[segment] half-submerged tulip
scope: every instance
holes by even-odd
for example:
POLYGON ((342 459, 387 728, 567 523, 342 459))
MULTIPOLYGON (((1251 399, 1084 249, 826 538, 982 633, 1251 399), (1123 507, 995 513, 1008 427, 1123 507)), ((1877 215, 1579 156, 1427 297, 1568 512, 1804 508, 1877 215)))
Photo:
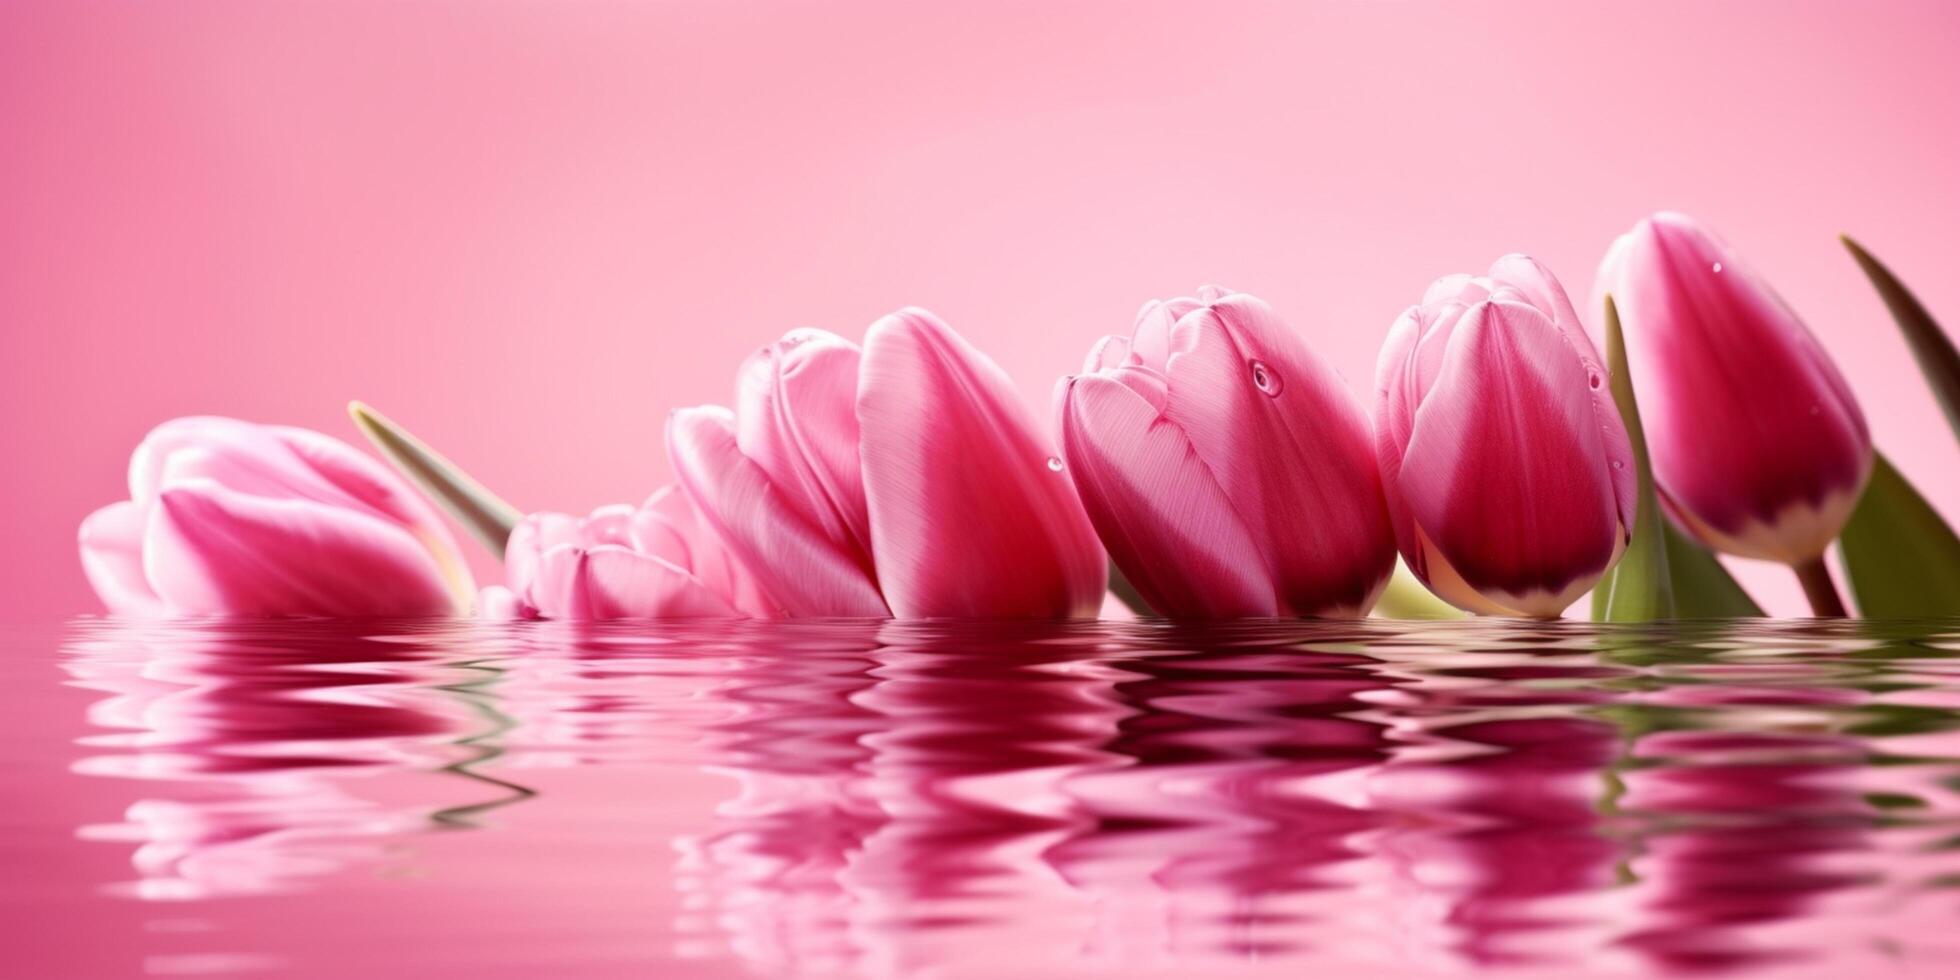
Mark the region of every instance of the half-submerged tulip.
POLYGON ((121 615, 348 616, 448 615, 468 611, 473 585, 453 538, 430 506, 385 466, 341 442, 308 430, 213 417, 188 417, 167 422, 153 430, 136 449, 129 468, 130 498, 90 514, 80 528, 80 551, 87 578, 111 612, 121 615))
POLYGON ((1817 613, 1842 616, 1843 610, 1821 557, 1843 528, 1872 469, 1873 448, 1863 414, 1835 365, 1791 310, 1727 245, 1683 214, 1655 213, 1615 241, 1599 271, 1595 293, 1612 295, 1623 326, 1657 484, 1670 511, 1697 537, 1718 551, 1776 561, 1796 566, 1817 613))
POLYGON ((639 508, 617 505, 599 508, 583 519, 547 511, 526 516, 511 532, 505 552, 507 586, 486 588, 480 603, 489 618, 541 618, 571 620, 601 620, 631 618, 711 618, 772 615, 776 610, 759 595, 752 580, 701 521, 686 496, 672 486, 655 493, 639 508))
POLYGON ((1394 566, 1394 539, 1384 510, 1367 418, 1344 383, 1260 299, 1207 286, 1198 296, 1146 304, 1129 339, 1109 336, 1092 349, 1083 375, 1064 379, 1058 389, 1061 448, 1088 514, 1117 566, 1156 612, 1175 618, 1219 618, 1249 616, 1363 616, 1377 599, 1394 566))
POLYGON ((1558 615, 1610 568, 1627 543, 1635 511, 1635 479, 1629 438, 1607 387, 1604 368, 1564 292, 1547 269, 1524 255, 1498 259, 1486 277, 1455 275, 1440 279, 1392 327, 1378 363, 1375 427, 1383 487, 1399 547, 1411 570, 1442 598, 1472 612, 1549 617, 1558 615))
POLYGON ((710 528, 754 578, 763 597, 791 616, 1006 617, 1086 617, 1096 615, 1106 586, 1105 559, 1065 472, 1005 373, 930 313, 907 308, 872 325, 863 348, 823 331, 799 330, 750 358, 740 373, 735 411, 709 405, 677 411, 668 422, 668 450, 680 483, 710 528))

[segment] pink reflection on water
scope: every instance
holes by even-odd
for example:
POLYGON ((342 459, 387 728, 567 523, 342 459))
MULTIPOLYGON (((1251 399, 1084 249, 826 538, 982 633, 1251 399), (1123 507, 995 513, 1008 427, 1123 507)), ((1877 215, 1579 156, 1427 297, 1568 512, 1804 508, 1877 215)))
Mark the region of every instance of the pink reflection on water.
MULTIPOLYGON (((1735 654, 1761 638, 1706 631, 1673 638, 1670 656, 1570 627, 1466 627, 1449 639, 1372 624, 1233 626, 821 623, 659 629, 529 626, 112 628, 72 642, 63 668, 99 692, 80 775, 138 779, 143 789, 118 821, 82 827, 83 836, 133 845, 134 880, 104 883, 114 895, 147 900, 331 896, 352 870, 387 874, 394 847, 436 831, 458 830, 472 862, 619 886, 653 869, 605 862, 637 841, 601 836, 580 860, 536 827, 651 807, 639 834, 665 835, 673 910, 634 928, 671 935, 671 953, 691 971, 735 964, 764 974, 1045 975, 1118 968, 1149 974, 1375 969, 1557 976, 1843 966, 1847 953, 1873 957, 1872 923, 1951 899, 1911 884, 1953 869, 1925 855, 1960 811, 1950 789, 1957 717, 1899 677, 1937 665, 1839 659, 1735 654), (704 773, 728 788, 721 798, 661 794, 704 773)), ((1944 937, 1893 917, 1905 949, 1944 949, 1944 937)), ((439 892, 430 917, 475 897, 439 892)))
POLYGON ((83 740, 95 752, 75 764, 76 773, 153 781, 160 792, 132 801, 120 822, 79 828, 84 838, 132 842, 135 879, 110 889, 151 900, 201 899, 294 891, 352 864, 380 861, 382 840, 439 824, 508 788, 454 785, 461 766, 481 754, 457 743, 484 726, 484 705, 448 685, 466 683, 461 671, 440 666, 436 647, 369 636, 362 626, 313 624, 298 632, 240 623, 187 629, 167 626, 131 627, 73 647, 64 667, 78 685, 110 694, 91 708, 90 722, 111 732, 83 740), (364 781, 447 783, 438 794, 420 786, 403 788, 410 798, 451 797, 449 806, 386 803, 352 790, 364 781), (192 792, 166 793, 192 782, 192 792))

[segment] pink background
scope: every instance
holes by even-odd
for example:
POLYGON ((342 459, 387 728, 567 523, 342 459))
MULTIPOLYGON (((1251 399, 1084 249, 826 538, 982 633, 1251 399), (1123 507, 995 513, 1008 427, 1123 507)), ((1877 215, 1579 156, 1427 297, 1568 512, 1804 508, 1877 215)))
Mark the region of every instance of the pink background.
MULTIPOLYGON (((523 507, 570 509, 641 497, 666 477, 659 431, 668 408, 727 398, 738 359, 787 328, 808 323, 850 334, 900 304, 928 305, 997 357, 1038 403, 1099 335, 1126 330, 1138 303, 1214 280, 1265 296, 1365 394, 1380 336, 1431 279, 1521 249, 1542 258, 1582 297, 1607 242, 1653 208, 1684 209, 1719 229, 1774 281, 1844 366, 1883 446, 1949 515, 1960 515, 1960 454, 1879 303, 1833 237, 1848 229, 1892 263, 1937 314, 1960 321, 1960 126, 1956 4, 1571 4, 1019 5, 621 3, 164 4, 9 1, 0 7, 0 444, 5 460, 0 609, 15 617, 95 609, 72 549, 76 523, 121 492, 126 454, 152 424, 180 413, 218 413, 305 425, 354 439, 341 406, 360 396, 407 423, 523 507)), ((1778 569, 1745 568, 1746 581, 1778 612, 1802 608, 1778 569)))

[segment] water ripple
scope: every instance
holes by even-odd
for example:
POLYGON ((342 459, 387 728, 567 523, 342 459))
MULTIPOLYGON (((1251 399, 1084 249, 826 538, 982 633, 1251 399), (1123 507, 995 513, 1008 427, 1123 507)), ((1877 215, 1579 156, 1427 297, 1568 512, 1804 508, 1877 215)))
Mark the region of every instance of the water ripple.
POLYGON ((677 817, 671 931, 676 955, 776 973, 1051 975, 1094 969, 1385 967, 1407 971, 1692 972, 1753 967, 1794 969, 1950 957, 1960 847, 1960 624, 1704 623, 1614 629, 1562 623, 1244 623, 1225 625, 810 622, 651 627, 470 623, 129 625, 86 620, 73 626, 61 660, 72 684, 97 692, 76 774, 141 781, 122 819, 80 827, 81 837, 132 847, 130 878, 102 884, 110 896, 182 901, 323 892, 348 868, 386 866, 389 845, 443 830, 467 830, 485 862, 535 846, 520 816, 615 806, 595 778, 540 792, 552 772, 720 779, 725 794, 677 817))

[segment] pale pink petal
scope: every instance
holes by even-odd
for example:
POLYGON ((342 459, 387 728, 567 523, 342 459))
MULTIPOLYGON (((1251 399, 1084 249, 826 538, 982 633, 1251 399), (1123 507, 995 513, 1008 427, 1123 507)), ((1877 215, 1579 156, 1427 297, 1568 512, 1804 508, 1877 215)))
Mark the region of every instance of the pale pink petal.
POLYGON ((581 547, 590 548, 610 544, 631 548, 631 536, 636 508, 626 504, 613 504, 597 508, 578 524, 577 542, 581 547))
POLYGON ((1062 450, 1085 508, 1112 559, 1156 612, 1175 619, 1208 619, 1277 615, 1274 590, 1262 552, 1182 433, 1141 396, 1113 379, 1092 375, 1063 381, 1061 436, 1062 450))
POLYGON ((208 481, 178 481, 160 492, 143 547, 146 576, 172 611, 186 614, 368 616, 408 616, 458 613, 462 610, 432 556, 403 528, 365 513, 306 500, 265 498, 235 492, 208 481))
POLYGON ((1120 336, 1110 335, 1102 338, 1094 344, 1085 360, 1084 373, 1091 373, 1119 367, 1126 363, 1136 360, 1131 354, 1130 339, 1120 336))
POLYGON ((652 494, 635 515, 632 532, 633 550, 666 560, 689 571, 698 581, 747 615, 768 618, 782 616, 781 610, 763 594, 759 584, 702 520, 686 493, 678 485, 670 485, 652 494))
POLYGON ((213 479, 235 491, 283 496, 305 492, 310 497, 332 490, 298 457, 285 449, 265 427, 234 419, 212 416, 174 418, 151 429, 132 454, 129 469, 130 498, 143 506, 155 500, 165 485, 165 468, 174 465, 180 477, 213 479), (187 470, 178 457, 191 450, 205 458, 196 472, 187 470))
MULTIPOLYGON (((1423 393, 1416 384, 1415 354, 1422 337, 1422 312, 1420 307, 1411 307, 1394 322, 1379 354, 1376 377, 1376 399, 1373 425, 1379 475, 1398 548, 1405 555, 1419 555, 1413 524, 1398 485, 1403 456, 1413 432, 1415 417, 1423 393)), ((1412 566, 1419 576, 1422 569, 1412 566)))
POLYGON ((580 534, 579 521, 569 515, 551 512, 540 512, 525 516, 513 530, 506 543, 505 564, 506 583, 516 595, 528 603, 537 605, 534 589, 539 576, 541 558, 547 551, 560 546, 578 544, 580 534))
POLYGON ((541 555, 535 589, 538 613, 547 619, 581 621, 638 618, 677 618, 732 617, 741 615, 682 569, 660 559, 610 545, 589 549, 560 544, 541 555))
POLYGON ((1549 317, 1522 303, 1498 302, 1474 306, 1454 331, 1436 384, 1422 403, 1395 481, 1415 525, 1446 559, 1453 572, 1481 591, 1521 596, 1536 592, 1562 594, 1575 582, 1602 574, 1624 539, 1601 433, 1590 400, 1586 368, 1570 354, 1549 317))
POLYGON ((146 521, 144 511, 131 501, 121 501, 96 510, 82 523, 79 533, 79 546, 84 572, 98 596, 112 614, 127 616, 156 616, 166 611, 144 576, 141 551, 146 521))
POLYGON ((530 611, 524 602, 510 589, 503 586, 492 585, 479 590, 475 605, 477 618, 493 622, 509 622, 529 618, 530 611))
POLYGON ((795 330, 747 360, 739 375, 735 410, 737 443, 743 454, 760 466, 783 495, 782 505, 796 507, 835 543, 869 555, 869 531, 857 445, 859 436, 854 404, 861 353, 856 345, 823 330, 795 330))
POLYGON ((620 547, 604 546, 585 551, 577 567, 585 619, 647 618, 731 618, 741 614, 683 570, 667 562, 620 547))
POLYGON ((296 427, 270 426, 268 430, 324 480, 367 508, 415 530, 419 537, 424 537, 454 553, 460 553, 454 538, 432 504, 402 478, 380 461, 341 441, 317 432, 296 427))
POLYGON ((880 320, 867 333, 857 406, 866 489, 879 580, 894 615, 907 618, 938 616, 1093 617, 1106 585, 1106 560, 1065 472, 1005 373, 928 312, 910 308, 880 320))
POLYGON ((833 541, 798 508, 788 505, 767 473, 738 447, 732 414, 723 408, 706 406, 676 411, 669 419, 667 438, 669 456, 680 483, 706 523, 779 608, 793 616, 883 617, 888 614, 866 556, 833 541))
POLYGON ((272 426, 267 429, 319 476, 353 501, 409 530, 435 558, 454 594, 466 598, 475 590, 474 578, 451 531, 427 499, 379 461, 338 440, 313 431, 292 427, 272 426))

